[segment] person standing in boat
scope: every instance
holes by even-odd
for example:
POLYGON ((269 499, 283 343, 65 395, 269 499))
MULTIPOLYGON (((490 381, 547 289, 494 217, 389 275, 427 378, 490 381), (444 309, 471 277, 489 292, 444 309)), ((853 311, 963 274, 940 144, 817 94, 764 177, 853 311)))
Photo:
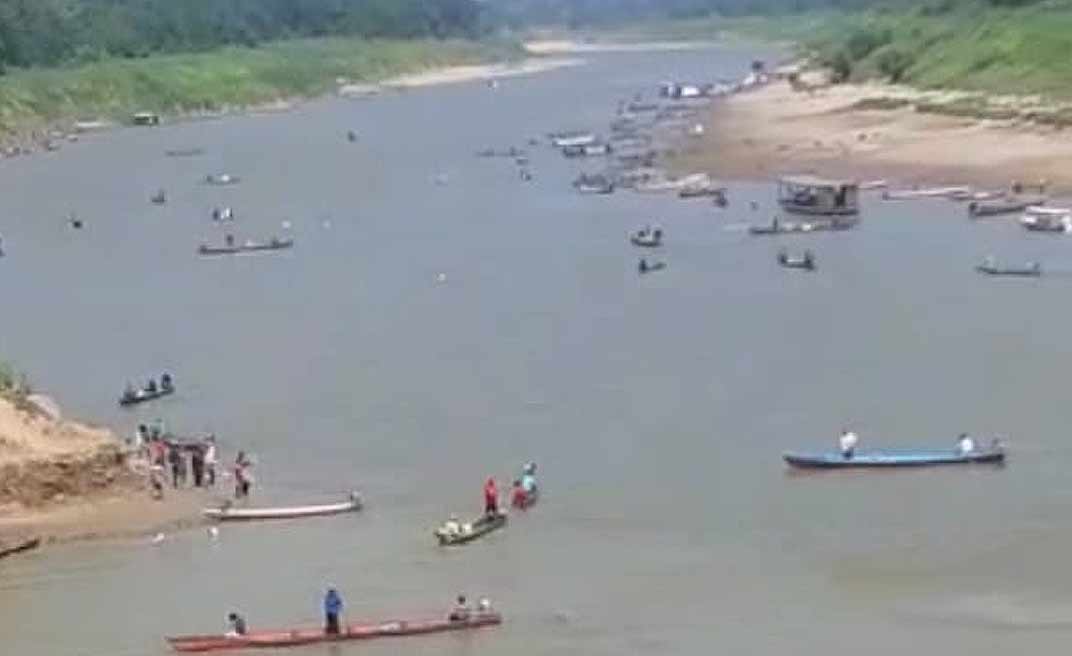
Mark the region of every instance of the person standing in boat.
POLYGON ((513 484, 511 496, 511 503, 512 507, 520 509, 524 508, 527 504, 527 494, 523 487, 521 480, 515 480, 513 484))
POLYGON ((160 381, 161 391, 169 392, 173 390, 173 381, 171 375, 166 372, 161 375, 160 381))
POLYGON ((449 621, 454 622, 466 622, 469 620, 471 612, 466 599, 465 595, 458 595, 454 608, 451 611, 448 617, 449 621))
POLYGON ((853 457, 858 441, 858 436, 852 431, 846 428, 842 433, 839 439, 839 449, 842 455, 846 459, 850 459, 853 457))
POLYGON ((522 472, 522 476, 520 480, 521 486, 526 495, 532 495, 536 493, 537 485, 535 476, 536 472, 536 464, 533 462, 529 462, 524 465, 522 472))
POLYGON ((228 622, 229 630, 225 635, 230 638, 238 638, 246 635, 248 631, 246 621, 242 616, 235 612, 231 612, 228 616, 228 622))
POLYGON ((489 477, 486 482, 484 488, 485 513, 490 516, 494 516, 498 514, 498 492, 494 477, 489 477))
POLYGON ((343 601, 336 589, 330 588, 327 592, 324 599, 325 629, 325 633, 329 635, 338 635, 340 631, 339 616, 343 608, 343 601))
POLYGON ((975 451, 975 446, 974 441, 967 433, 963 433, 958 437, 957 444, 957 450, 961 456, 965 456, 969 455, 975 451))
POLYGON ((246 456, 245 451, 239 451, 236 459, 234 468, 235 484, 235 498, 239 499, 248 497, 251 485, 251 476, 250 471, 251 463, 246 456))

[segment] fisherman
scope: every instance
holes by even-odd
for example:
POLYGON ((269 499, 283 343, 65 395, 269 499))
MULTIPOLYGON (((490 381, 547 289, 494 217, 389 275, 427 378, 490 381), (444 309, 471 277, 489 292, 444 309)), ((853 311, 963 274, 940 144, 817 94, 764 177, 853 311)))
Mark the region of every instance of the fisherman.
POLYGON ((975 451, 975 446, 974 441, 967 433, 963 433, 958 437, 957 444, 957 450, 961 456, 967 456, 975 451))
POLYGON ((150 378, 147 384, 146 383, 145 391, 150 394, 155 394, 157 391, 157 384, 155 378, 150 378))
POLYGON ((478 603, 477 612, 480 614, 488 614, 492 612, 491 600, 486 597, 482 597, 478 603))
POLYGON ((160 384, 162 391, 173 391, 173 381, 171 375, 166 372, 161 375, 160 384))
POLYGON ((225 635, 230 638, 236 638, 244 636, 247 634, 247 627, 245 619, 242 616, 235 612, 231 612, 228 616, 229 631, 225 635))
POLYGON ((495 481, 493 477, 489 477, 486 482, 484 488, 485 513, 490 516, 494 516, 498 514, 498 493, 495 481))
POLYGON ((639 273, 644 274, 650 270, 647 260, 642 257, 638 265, 638 269, 639 273))
POLYGON ((854 455, 855 449, 858 443, 858 438, 856 434, 847 428, 842 433, 839 439, 839 448, 842 455, 845 459, 851 459, 854 455))
POLYGON ((469 620, 471 612, 466 599, 465 595, 458 595, 454 608, 451 611, 448 617, 449 621, 454 622, 465 622, 469 620))
POLYGON ((814 258, 813 253, 809 250, 805 250, 804 255, 804 264, 806 268, 810 269, 814 268, 814 258))
POLYGON ((204 439, 204 462, 206 483, 208 487, 214 487, 216 480, 217 450, 215 436, 211 434, 204 439))
POLYGON ((325 627, 325 633, 329 635, 338 635, 340 632, 339 619, 339 615, 343 607, 343 602, 341 597, 334 588, 330 588, 327 592, 324 599, 325 627))
POLYGON ((235 498, 238 499, 248 497, 251 485, 251 477, 248 470, 252 463, 248 460, 244 451, 239 451, 236 459, 234 468, 235 484, 235 498))
POLYGON ((233 235, 234 234, 227 234, 225 237, 225 242, 228 248, 229 247, 233 247, 235 243, 235 239, 233 235))

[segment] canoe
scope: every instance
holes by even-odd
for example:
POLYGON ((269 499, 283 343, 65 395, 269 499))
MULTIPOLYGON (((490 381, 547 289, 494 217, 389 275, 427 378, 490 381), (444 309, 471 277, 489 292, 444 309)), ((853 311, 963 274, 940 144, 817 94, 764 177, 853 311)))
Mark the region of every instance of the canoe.
POLYGON ((634 245, 639 247, 652 248, 661 246, 662 232, 657 228, 651 231, 643 230, 635 232, 630 235, 630 242, 634 245))
POLYGON ((154 392, 150 392, 146 390, 142 390, 134 396, 130 396, 122 395, 119 399, 119 406, 127 407, 151 401, 174 393, 174 387, 169 388, 159 388, 154 392))
POLYGON ((456 534, 447 534, 441 527, 434 532, 441 546, 463 545, 486 535, 504 526, 507 522, 507 515, 501 512, 495 515, 484 515, 472 522, 470 531, 456 534))
POLYGON ((237 254, 249 252, 270 251, 288 249, 294 246, 294 239, 284 239, 282 240, 275 240, 268 242, 248 242, 244 244, 232 246, 216 246, 201 245, 198 250, 199 255, 218 255, 237 254))
POLYGON ((1045 197, 1039 196, 1011 196, 1003 198, 987 201, 973 202, 969 203, 968 208, 969 215, 974 218, 1006 214, 1026 211, 1030 208, 1038 206, 1045 202, 1045 197))
POLYGON ((814 271, 816 267, 813 257, 804 256, 792 257, 784 253, 780 253, 777 258, 779 265, 785 268, 798 269, 810 271, 814 271))
POLYGON ((32 537, 30 538, 25 538, 9 544, 0 543, 0 559, 20 553, 26 552, 35 549, 40 546, 42 540, 38 537, 32 537))
POLYGON ((638 273, 642 275, 658 271, 665 269, 667 265, 663 261, 647 262, 642 261, 638 266, 638 273))
POLYGON ((418 620, 399 620, 368 624, 354 624, 343 626, 337 635, 326 634, 321 627, 290 630, 261 631, 251 632, 243 636, 229 637, 222 635, 206 635, 167 637, 166 640, 175 651, 187 653, 244 649, 290 647, 320 643, 418 635, 475 629, 501 624, 502 620, 500 613, 475 613, 467 620, 452 621, 448 619, 418 620))
POLYGON ((769 235, 799 233, 804 233, 826 229, 821 227, 821 224, 808 222, 781 222, 762 225, 753 225, 749 227, 749 233, 755 235, 769 235))
POLYGON ((1038 262, 1033 262, 1022 266, 1017 267, 1011 266, 1003 266, 985 263, 976 266, 975 268, 979 273, 994 276, 1040 277, 1042 274, 1041 266, 1038 262))
POLYGON ((974 464, 995 464, 1004 462, 1005 452, 1000 449, 990 449, 963 454, 953 449, 947 450, 881 450, 857 452, 850 458, 845 458, 840 452, 802 453, 786 452, 782 457, 789 466, 800 468, 819 469, 910 467, 974 464))
POLYGON ((907 200, 927 198, 950 198, 954 196, 963 196, 972 192, 971 188, 963 186, 950 186, 948 187, 941 187, 897 190, 888 190, 882 193, 882 198, 886 200, 907 200))
POLYGON ((285 507, 245 508, 226 507, 202 509, 202 515, 208 519, 218 521, 246 521, 290 519, 339 514, 349 512, 355 512, 362 509, 362 502, 360 497, 355 496, 346 501, 338 503, 316 505, 285 507))

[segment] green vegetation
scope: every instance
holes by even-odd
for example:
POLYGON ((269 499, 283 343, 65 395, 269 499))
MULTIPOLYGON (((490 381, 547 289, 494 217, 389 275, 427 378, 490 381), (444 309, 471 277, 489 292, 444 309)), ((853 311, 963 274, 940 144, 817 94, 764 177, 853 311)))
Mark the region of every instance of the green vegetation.
POLYGON ((481 4, 476 0, 0 0, 0 66, 12 67, 49 66, 106 59, 112 57, 137 58, 160 53, 200 51, 231 45, 254 46, 267 41, 308 37, 345 36, 369 38, 476 37, 483 29, 481 4))
POLYGON ((127 121, 132 112, 143 110, 172 114, 250 106, 284 98, 316 96, 334 90, 338 78, 350 81, 376 81, 401 74, 439 66, 469 63, 516 56, 515 45, 454 41, 409 40, 310 39, 277 42, 256 48, 228 47, 207 53, 162 55, 137 60, 111 59, 74 68, 42 69, 12 72, 0 78, 0 129, 13 132, 79 118, 109 118, 127 121))

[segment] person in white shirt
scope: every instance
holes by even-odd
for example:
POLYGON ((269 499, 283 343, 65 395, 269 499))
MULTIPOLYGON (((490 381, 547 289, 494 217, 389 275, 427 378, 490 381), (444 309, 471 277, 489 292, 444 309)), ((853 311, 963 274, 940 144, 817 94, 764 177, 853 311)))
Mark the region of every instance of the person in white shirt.
POLYGON ((963 456, 970 454, 975 451, 975 445, 973 440, 967 433, 962 433, 958 439, 957 446, 959 454, 963 456))
POLYGON ((204 442, 204 470, 206 482, 209 487, 214 487, 216 480, 216 470, 218 462, 217 455, 217 449, 214 435, 209 435, 204 442))
POLYGON ((858 443, 858 438, 856 434, 847 429, 841 433, 839 440, 839 449, 844 458, 849 459, 853 457, 855 449, 858 443))

